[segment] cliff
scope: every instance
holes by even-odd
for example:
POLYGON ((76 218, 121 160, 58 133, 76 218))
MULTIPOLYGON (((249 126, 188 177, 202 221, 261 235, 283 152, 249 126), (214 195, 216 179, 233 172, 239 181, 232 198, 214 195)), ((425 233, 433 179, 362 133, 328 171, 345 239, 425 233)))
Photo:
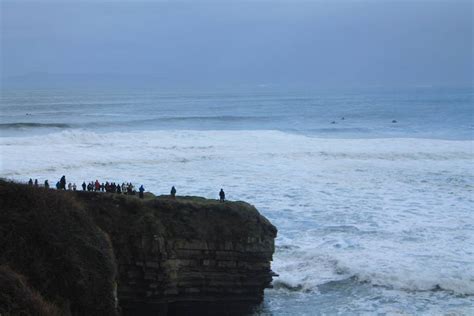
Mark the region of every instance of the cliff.
MULTIPOLYGON (((118 313, 134 315, 160 315, 189 314, 204 311, 208 314, 245 314, 263 299, 263 290, 270 285, 273 275, 270 266, 274 249, 275 227, 252 206, 243 202, 221 202, 194 197, 178 197, 175 201, 166 196, 156 197, 148 194, 144 200, 131 196, 102 193, 76 192, 59 192, 4 182, 0 182, 0 266, 7 266, 27 282, 33 292, 37 292, 47 308, 56 308, 74 315, 112 315, 118 313)), ((7 306, 14 306, 15 295, 0 293, 0 313, 6 314, 7 306)))

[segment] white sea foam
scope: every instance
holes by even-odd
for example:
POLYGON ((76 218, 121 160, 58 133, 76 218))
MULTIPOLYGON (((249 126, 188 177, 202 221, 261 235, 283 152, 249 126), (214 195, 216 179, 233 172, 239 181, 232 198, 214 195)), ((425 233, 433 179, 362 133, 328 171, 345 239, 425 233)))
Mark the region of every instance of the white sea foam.
MULTIPOLYGON (((229 198, 249 201, 256 206, 280 229, 273 268, 281 276, 275 280, 276 291, 295 291, 303 293, 319 293, 321 286, 350 279, 354 283, 379 286, 393 294, 440 290, 455 295, 439 300, 435 295, 432 303, 434 312, 439 311, 440 305, 459 295, 468 295, 467 300, 473 301, 474 289, 474 188, 473 141, 455 141, 424 139, 322 139, 274 131, 162 131, 98 133, 71 130, 45 136, 0 138, 1 157, 0 176, 25 181, 31 178, 55 180, 65 173, 68 180, 80 183, 85 180, 133 181, 156 193, 167 193, 172 184, 178 188, 178 194, 195 194, 213 198, 223 186, 229 198)), ((387 313, 397 313, 397 309, 387 308, 387 313)))

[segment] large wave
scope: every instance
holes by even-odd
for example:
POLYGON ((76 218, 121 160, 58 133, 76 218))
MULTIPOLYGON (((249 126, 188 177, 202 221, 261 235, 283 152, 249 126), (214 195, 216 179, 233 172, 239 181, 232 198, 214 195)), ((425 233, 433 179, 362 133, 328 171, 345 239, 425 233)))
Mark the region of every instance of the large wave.
POLYGON ((410 292, 425 291, 447 291, 457 295, 474 295, 474 278, 472 266, 469 262, 464 262, 464 267, 456 267, 449 271, 441 271, 428 269, 421 271, 416 266, 412 267, 407 266, 405 260, 400 260, 398 265, 394 265, 388 269, 365 262, 351 258, 347 258, 336 253, 328 253, 319 249, 302 249, 297 247, 291 251, 292 247, 279 247, 273 267, 281 274, 274 280, 273 285, 276 290, 311 292, 327 291, 332 287, 337 287, 343 284, 367 283, 373 286, 410 292))

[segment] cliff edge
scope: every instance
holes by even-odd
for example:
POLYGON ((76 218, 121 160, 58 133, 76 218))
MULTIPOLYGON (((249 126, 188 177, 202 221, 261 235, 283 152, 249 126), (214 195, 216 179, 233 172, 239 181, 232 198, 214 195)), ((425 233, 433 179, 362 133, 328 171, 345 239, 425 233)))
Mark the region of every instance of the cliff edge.
POLYGON ((78 192, 49 190, 0 181, 0 314, 16 313, 15 309, 20 305, 14 291, 4 292, 2 288, 13 288, 12 284, 1 284, 13 280, 29 290, 46 310, 60 310, 62 314, 87 315, 183 315, 200 313, 226 315, 240 315, 250 312, 263 298, 264 289, 270 286, 273 274, 270 268, 277 229, 252 206, 243 202, 222 202, 195 197, 179 197, 172 199, 167 196, 156 197, 148 193, 143 201, 137 197, 110 193, 78 192), (15 276, 1 276, 6 272, 15 276))

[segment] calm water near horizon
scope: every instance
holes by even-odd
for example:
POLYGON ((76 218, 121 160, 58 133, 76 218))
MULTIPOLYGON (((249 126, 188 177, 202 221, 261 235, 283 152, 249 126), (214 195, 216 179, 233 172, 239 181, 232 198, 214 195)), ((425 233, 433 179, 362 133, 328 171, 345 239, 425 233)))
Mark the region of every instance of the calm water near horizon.
POLYGON ((378 89, 370 90, 302 92, 282 91, 274 92, 265 90, 228 92, 158 92, 150 90, 90 91, 70 90, 4 91, 1 100, 0 132, 2 136, 27 135, 33 128, 37 132, 82 129, 98 132, 150 130, 276 130, 315 136, 338 138, 377 138, 388 137, 454 139, 472 139, 474 135, 473 110, 474 90, 469 88, 449 89, 420 88, 394 90, 378 89))
POLYGON ((159 92, 150 90, 110 91, 3 91, 0 101, 0 176, 26 182, 30 178, 53 183, 63 174, 76 184, 97 179, 119 182, 131 181, 157 194, 167 193, 173 184, 181 195, 199 195, 215 199, 222 186, 230 200, 244 200, 256 206, 279 230, 272 269, 281 276, 274 279, 274 289, 267 290, 265 300, 257 314, 270 315, 358 314, 405 315, 474 315, 474 88, 448 89, 421 88, 416 89, 347 91, 270 91, 264 90, 224 92, 159 92))

